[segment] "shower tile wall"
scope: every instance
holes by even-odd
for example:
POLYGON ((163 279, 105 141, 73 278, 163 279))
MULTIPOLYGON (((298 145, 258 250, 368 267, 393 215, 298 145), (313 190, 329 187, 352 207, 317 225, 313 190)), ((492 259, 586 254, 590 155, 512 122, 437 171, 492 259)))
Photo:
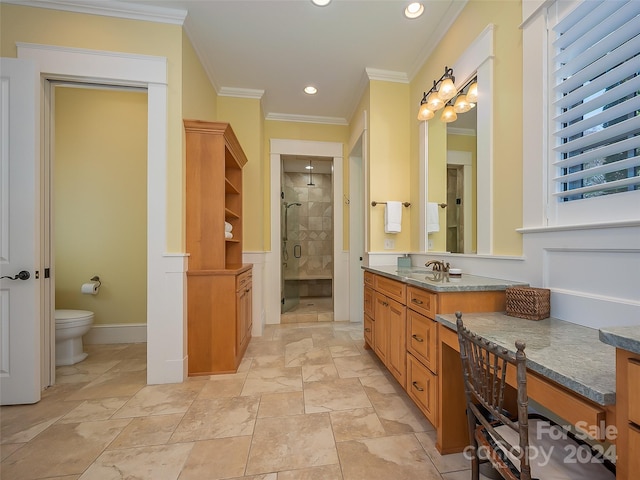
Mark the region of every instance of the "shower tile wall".
MULTIPOLYGON (((333 273, 333 223, 332 188, 331 175, 325 174, 313 174, 313 181, 316 186, 308 186, 310 174, 286 172, 284 177, 286 189, 295 193, 296 198, 287 199, 288 203, 299 202, 303 205, 298 210, 298 235, 290 233, 289 240, 290 256, 293 251, 293 245, 300 244, 302 253, 299 263, 299 279, 304 280, 300 285, 300 296, 332 296, 331 280, 333 273)), ((293 226, 289 226, 290 232, 294 231, 293 226)))

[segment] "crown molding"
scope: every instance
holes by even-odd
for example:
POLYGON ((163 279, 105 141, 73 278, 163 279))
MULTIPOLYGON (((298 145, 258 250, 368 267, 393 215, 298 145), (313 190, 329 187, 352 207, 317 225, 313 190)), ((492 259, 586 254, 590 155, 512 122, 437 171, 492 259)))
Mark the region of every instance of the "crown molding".
POLYGON ((371 68, 368 67, 364 69, 369 80, 375 80, 392 82, 401 83, 409 83, 409 80, 407 74, 403 72, 391 71, 379 69, 371 68))
POLYGON ((183 25, 187 15, 187 10, 162 7, 121 2, 114 0, 105 0, 98 2, 84 2, 76 0, 2 0, 2 3, 13 4, 32 7, 66 11, 70 12, 106 16, 178 25, 183 25))
POLYGON ((327 124, 334 125, 348 125, 347 119, 336 117, 310 116, 304 115, 270 113, 265 116, 265 120, 305 123, 327 124))
POLYGON ((250 89, 230 87, 221 87, 218 91, 218 96, 229 97, 236 97, 241 98, 256 99, 261 100, 265 92, 264 90, 254 89, 250 89))

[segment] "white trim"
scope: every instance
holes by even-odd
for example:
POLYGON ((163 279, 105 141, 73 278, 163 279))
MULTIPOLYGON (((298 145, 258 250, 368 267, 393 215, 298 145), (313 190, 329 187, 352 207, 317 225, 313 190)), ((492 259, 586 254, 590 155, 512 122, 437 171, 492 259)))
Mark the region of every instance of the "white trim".
POLYGON ((333 177, 334 267, 333 287, 334 295, 334 321, 348 320, 349 308, 349 265, 348 258, 342 249, 343 239, 343 210, 342 206, 343 192, 343 144, 334 142, 324 142, 299 140, 270 139, 270 181, 271 249, 266 258, 265 265, 265 279, 270 279, 266 284, 266 307, 267 313, 266 324, 280 324, 280 302, 281 266, 280 235, 281 230, 280 217, 281 200, 280 195, 280 183, 281 155, 302 155, 328 157, 333 157, 333 177))
POLYGON ((107 324, 93 325, 89 332, 83 338, 83 344, 112 344, 135 343, 147 343, 147 325, 144 323, 138 323, 136 324, 107 324))
POLYGON ((376 80, 388 82, 403 83, 409 83, 408 77, 406 73, 402 72, 391 71, 367 67, 365 70, 367 76, 369 80, 376 80))
POLYGON ((264 95, 265 91, 257 89, 238 88, 230 87, 221 87, 218 92, 218 96, 244 98, 261 100, 264 95))
POLYGON ((110 52, 20 43, 17 47, 19 58, 29 58, 36 62, 38 72, 43 79, 72 79, 83 82, 147 87, 148 92, 147 225, 147 383, 173 383, 183 381, 186 376, 186 286, 185 277, 187 256, 182 254, 165 254, 167 241, 166 235, 168 103, 167 58, 110 52))
POLYGON ((587 224, 560 225, 554 226, 529 227, 517 229, 516 231, 523 234, 534 233, 559 232, 564 231, 589 230, 617 228, 632 227, 640 227, 640 221, 636 220, 631 221, 625 221, 607 222, 587 224))
POLYGON ((41 8, 79 13, 98 15, 168 24, 183 25, 188 12, 183 9, 170 8, 148 5, 144 5, 108 0, 102 0, 99 2, 93 2, 65 0, 1 0, 5 3, 41 8))
POLYGON ((312 116, 292 114, 272 113, 268 113, 265 118, 266 120, 275 121, 280 121, 304 123, 326 124, 335 125, 348 125, 346 118, 336 117, 316 116, 312 116))

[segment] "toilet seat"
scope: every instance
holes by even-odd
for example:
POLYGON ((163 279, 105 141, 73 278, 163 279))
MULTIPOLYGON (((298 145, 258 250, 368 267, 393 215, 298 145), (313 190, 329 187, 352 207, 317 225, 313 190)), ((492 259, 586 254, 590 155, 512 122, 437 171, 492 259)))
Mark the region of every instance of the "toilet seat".
POLYGON ((56 326, 65 327, 69 327, 77 324, 81 324, 93 319, 94 313, 90 311, 79 310, 55 309, 55 320, 56 326))

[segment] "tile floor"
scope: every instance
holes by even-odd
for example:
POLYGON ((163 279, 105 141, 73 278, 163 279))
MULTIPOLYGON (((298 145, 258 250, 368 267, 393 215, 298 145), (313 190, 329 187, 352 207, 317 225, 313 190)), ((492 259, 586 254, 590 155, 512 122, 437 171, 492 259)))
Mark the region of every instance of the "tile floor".
POLYGON ((281 324, 318 322, 329 322, 334 320, 333 311, 333 297, 300 297, 300 302, 289 310, 281 315, 281 324))
POLYGON ((139 479, 160 480, 241 479, 264 480, 461 480, 470 478, 469 464, 460 454, 441 456, 435 451, 435 431, 373 354, 363 349, 362 325, 345 323, 314 323, 267 326, 263 337, 253 338, 237 374, 192 378, 182 384, 145 385, 145 344, 87 346, 89 358, 76 366, 57 368, 57 384, 44 392, 42 400, 36 405, 1 407, 0 412, 1 461, 0 478, 8 480, 44 479, 67 480, 139 479))

